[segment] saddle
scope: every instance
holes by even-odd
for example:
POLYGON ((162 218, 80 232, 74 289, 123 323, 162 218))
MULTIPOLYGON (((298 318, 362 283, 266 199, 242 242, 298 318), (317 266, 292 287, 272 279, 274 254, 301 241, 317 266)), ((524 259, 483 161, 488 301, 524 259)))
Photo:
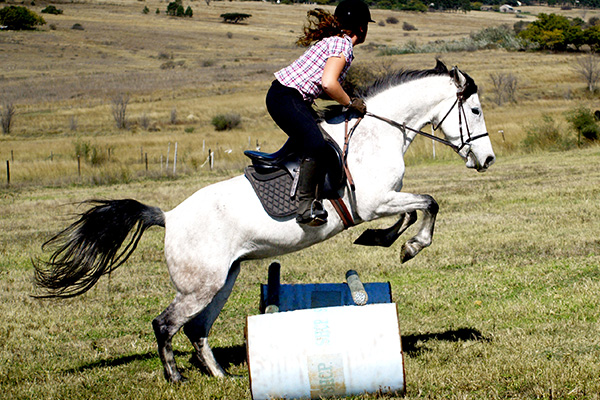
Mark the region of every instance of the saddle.
MULTIPOLYGON (((279 150, 273 153, 267 153, 256 151, 245 151, 244 154, 252 160, 252 164, 245 169, 245 176, 249 180, 266 212, 273 218, 284 218, 296 215, 298 207, 298 200, 295 195, 298 181, 300 166, 303 157, 293 145, 292 141, 288 140, 279 150)), ((342 150, 339 147, 327 133, 323 132, 324 137, 328 145, 323 166, 326 170, 322 193, 323 199, 338 199, 346 180, 342 150)))

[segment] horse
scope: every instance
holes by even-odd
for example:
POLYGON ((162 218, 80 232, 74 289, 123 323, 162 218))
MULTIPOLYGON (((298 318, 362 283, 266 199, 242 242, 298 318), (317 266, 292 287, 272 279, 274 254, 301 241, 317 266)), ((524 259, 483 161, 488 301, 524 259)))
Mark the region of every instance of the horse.
MULTIPOLYGON (((347 227, 329 202, 324 202, 330 218, 326 224, 316 227, 297 224, 294 217, 274 218, 267 215, 247 179, 242 175, 201 188, 169 212, 131 199, 109 200, 90 200, 92 206, 80 215, 78 220, 46 242, 42 248, 54 251, 48 259, 34 262, 36 284, 45 291, 40 297, 73 297, 88 291, 104 275, 111 272, 124 263, 134 250, 145 230, 152 226, 165 227, 164 250, 167 267, 176 293, 172 302, 152 323, 165 378, 172 383, 186 380, 178 370, 172 347, 172 338, 182 328, 195 350, 194 356, 210 375, 223 377, 227 374, 216 361, 208 342, 209 331, 231 293, 243 261, 272 257, 300 250, 333 237, 347 227)), ((364 99, 370 112, 354 127, 346 156, 346 165, 353 178, 353 186, 345 185, 340 192, 340 198, 348 204, 354 225, 388 216, 399 216, 398 221, 388 229, 367 231, 361 241, 388 246, 416 221, 417 211, 422 213, 422 221, 417 233, 402 245, 402 261, 406 262, 431 244, 438 205, 431 195, 401 192, 405 166, 403 157, 409 145, 428 123, 443 132, 444 138, 434 137, 452 147, 465 162, 466 167, 482 172, 494 163, 495 157, 485 123, 474 79, 454 66, 450 71, 439 59, 435 68, 427 70, 399 71, 379 80, 365 92, 364 99)), ((322 121, 321 126, 341 147, 347 140, 344 118, 337 117, 322 121)))

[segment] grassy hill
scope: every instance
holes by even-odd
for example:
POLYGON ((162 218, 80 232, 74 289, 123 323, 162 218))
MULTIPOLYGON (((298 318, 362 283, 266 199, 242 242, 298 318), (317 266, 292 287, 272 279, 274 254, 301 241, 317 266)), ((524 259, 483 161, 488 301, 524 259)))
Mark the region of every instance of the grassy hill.
MULTIPOLYGON (((59 4, 62 15, 44 14, 48 24, 35 32, 0 32, 0 104, 12 103, 17 111, 10 134, 1 136, 0 160, 12 160, 12 184, 63 184, 73 182, 115 182, 165 174, 167 156, 172 162, 174 143, 178 143, 178 173, 197 173, 202 170, 209 149, 215 151, 215 167, 224 170, 239 170, 246 162, 241 154, 242 150, 259 144, 264 151, 276 150, 286 138, 273 124, 265 109, 264 100, 273 72, 291 62, 302 50, 293 44, 300 32, 309 5, 283 5, 261 2, 189 2, 194 10, 194 18, 167 17, 165 2, 122 0, 108 2, 90 1, 59 4), (238 113, 242 121, 241 128, 232 131, 216 132, 210 122, 217 114, 238 113), (112 115, 113 101, 120 96, 128 98, 126 113, 130 129, 118 130, 112 115), (224 24, 220 15, 228 12, 241 12, 253 15, 244 23, 224 24), (77 168, 76 153, 82 146, 97 155, 77 168), (147 173, 143 162, 147 152, 149 165, 147 173), (70 29, 78 23, 84 30, 70 29), (152 11, 142 14, 144 6, 152 11)), ((588 95, 585 84, 573 69, 578 55, 514 52, 495 50, 433 54, 381 55, 381 47, 461 39, 486 27, 534 19, 537 12, 563 12, 558 9, 527 7, 520 16, 490 12, 416 14, 374 9, 373 16, 379 24, 371 24, 367 44, 357 47, 355 67, 378 71, 405 68, 419 69, 433 67, 436 56, 470 73, 479 85, 489 131, 499 156, 518 151, 528 125, 540 120, 543 114, 553 115, 566 132, 563 113, 582 104, 593 110, 600 107, 597 97, 588 95), (490 74, 512 74, 517 80, 516 103, 497 104, 490 74), (417 30, 402 30, 403 21, 413 25, 417 30), (389 23, 391 17, 399 23, 389 23)), ((431 159, 431 143, 417 140, 408 157, 415 161, 431 159)), ((591 10, 572 10, 565 13, 587 19, 599 13, 591 10)), ((437 158, 452 158, 451 154, 438 149, 437 158)), ((31 8, 38 12, 46 5, 41 3, 31 8)))

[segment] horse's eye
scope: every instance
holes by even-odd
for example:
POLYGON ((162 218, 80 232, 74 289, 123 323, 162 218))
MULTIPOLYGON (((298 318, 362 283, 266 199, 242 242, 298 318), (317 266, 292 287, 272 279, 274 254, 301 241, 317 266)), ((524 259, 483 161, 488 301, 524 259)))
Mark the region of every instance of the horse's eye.
POLYGON ((480 109, 476 108, 472 108, 471 110, 473 114, 478 115, 482 114, 481 113, 480 109))

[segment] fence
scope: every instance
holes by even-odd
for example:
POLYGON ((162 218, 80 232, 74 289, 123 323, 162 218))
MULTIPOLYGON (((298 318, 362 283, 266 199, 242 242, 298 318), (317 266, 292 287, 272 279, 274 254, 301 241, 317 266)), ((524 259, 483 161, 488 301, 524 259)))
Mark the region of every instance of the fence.
MULTIPOLYGON (((162 176, 176 176, 180 171, 181 147, 177 141, 172 146, 170 142, 167 147, 166 158, 163 153, 154 157, 154 163, 158 168, 154 173, 155 177, 158 173, 162 176)), ((215 168, 215 160, 216 154, 222 154, 221 159, 223 166, 227 167, 227 155, 232 154, 234 150, 228 149, 224 150, 219 147, 216 151, 211 148, 206 149, 206 144, 203 140, 202 149, 202 154, 207 155, 197 162, 197 154, 192 167, 195 170, 205 168, 211 171, 215 168)), ((11 149, 10 158, 6 160, 6 187, 18 182, 18 172, 21 171, 21 177, 29 172, 22 172, 27 168, 32 169, 31 165, 38 161, 27 162, 18 160, 18 155, 15 163, 15 151, 11 149)), ((85 154, 78 154, 72 163, 68 160, 60 167, 63 175, 68 175, 75 179, 81 179, 85 172, 85 168, 86 160, 92 164, 88 159, 89 155, 85 154)), ((148 152, 145 152, 143 146, 140 147, 139 164, 143 164, 143 171, 137 171, 147 174, 152 173, 151 168, 152 162, 148 152)), ((39 161, 55 163, 60 161, 62 155, 51 152, 49 156, 39 161)), ((111 162, 115 152, 109 148, 106 154, 102 156, 107 162, 111 162)), ((53 177, 46 178, 42 177, 43 172, 38 172, 40 181, 44 181, 53 177)), ((186 166, 184 161, 183 168, 185 174, 186 166)), ((37 172, 31 172, 30 175, 34 175, 37 172)), ((134 160, 133 165, 139 162, 134 160)), ((48 169, 45 165, 43 168, 48 169)))

